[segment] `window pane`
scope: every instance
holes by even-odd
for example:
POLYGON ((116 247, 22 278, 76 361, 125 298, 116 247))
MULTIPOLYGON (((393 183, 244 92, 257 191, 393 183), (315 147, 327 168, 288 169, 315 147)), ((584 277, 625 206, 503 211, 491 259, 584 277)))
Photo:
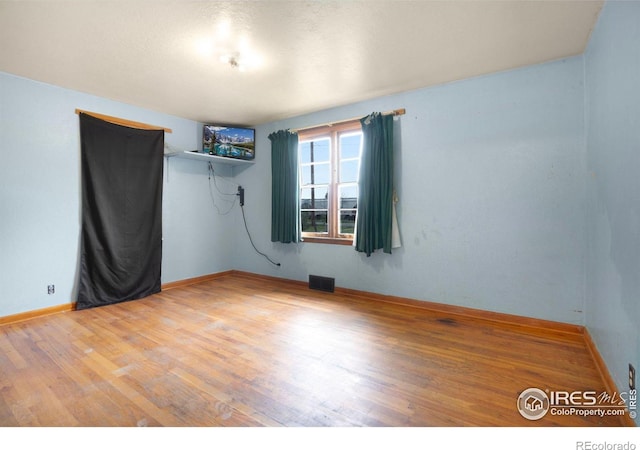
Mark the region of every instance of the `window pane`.
POLYGON ((300 163, 321 162, 328 162, 330 159, 329 155, 330 141, 327 137, 323 139, 318 139, 313 141, 303 142, 299 144, 300 163))
POLYGON ((339 189, 340 204, 340 208, 357 209, 357 196, 358 190, 357 185, 347 185, 345 186, 340 186, 339 189))
POLYGON ((310 162, 310 142, 300 142, 299 145, 299 162, 302 163, 306 163, 310 162))
POLYGON ((340 182, 358 182, 358 178, 359 160, 351 160, 349 161, 342 161, 340 164, 340 182))
POLYGON ((359 158, 362 138, 362 134, 363 133, 359 132, 354 134, 345 134, 341 135, 340 140, 340 159, 353 158, 359 158))
POLYGON ((328 187, 317 187, 315 188, 302 188, 300 194, 300 205, 301 209, 328 209, 328 187))
POLYGON ((330 163, 321 163, 319 164, 305 165, 301 166, 302 185, 315 184, 328 184, 330 180, 330 163))
POLYGON ((302 165, 301 167, 300 165, 301 180, 301 184, 302 186, 311 184, 311 167, 307 165, 302 165))
POLYGON ((327 210, 314 210, 312 211, 302 211, 301 214, 302 232, 324 233, 328 233, 327 210))
POLYGON ((356 210, 340 210, 340 229, 339 234, 354 234, 355 224, 356 210))
POLYGON ((330 141, 327 137, 327 139, 316 140, 312 142, 314 143, 313 150, 313 161, 320 162, 326 161, 327 163, 330 159, 330 141))

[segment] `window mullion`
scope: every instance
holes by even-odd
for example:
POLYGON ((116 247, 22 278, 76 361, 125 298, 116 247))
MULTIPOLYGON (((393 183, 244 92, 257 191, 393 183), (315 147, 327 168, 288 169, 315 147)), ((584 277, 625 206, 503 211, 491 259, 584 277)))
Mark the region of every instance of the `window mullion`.
POLYGON ((331 202, 329 207, 330 223, 330 228, 329 232, 330 236, 334 238, 338 236, 338 230, 339 204, 338 200, 339 164, 338 165, 339 158, 338 133, 334 131, 332 134, 331 142, 332 142, 330 157, 331 157, 331 185, 330 192, 331 202))

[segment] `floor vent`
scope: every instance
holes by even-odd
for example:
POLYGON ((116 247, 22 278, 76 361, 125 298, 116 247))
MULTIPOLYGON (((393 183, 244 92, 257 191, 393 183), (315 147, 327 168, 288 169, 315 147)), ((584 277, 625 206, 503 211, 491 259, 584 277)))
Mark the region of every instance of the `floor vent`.
POLYGON ((328 292, 334 292, 335 283, 335 279, 333 278, 314 275, 309 275, 309 288, 311 289, 323 291, 328 292))

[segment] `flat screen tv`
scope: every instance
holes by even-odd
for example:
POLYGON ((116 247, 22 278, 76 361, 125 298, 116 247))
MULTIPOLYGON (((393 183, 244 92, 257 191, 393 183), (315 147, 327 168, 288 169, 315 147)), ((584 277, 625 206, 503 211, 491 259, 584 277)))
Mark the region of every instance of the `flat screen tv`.
POLYGON ((203 134, 203 152, 212 155, 247 160, 253 160, 255 156, 255 129, 249 128, 214 125, 204 125, 203 134))

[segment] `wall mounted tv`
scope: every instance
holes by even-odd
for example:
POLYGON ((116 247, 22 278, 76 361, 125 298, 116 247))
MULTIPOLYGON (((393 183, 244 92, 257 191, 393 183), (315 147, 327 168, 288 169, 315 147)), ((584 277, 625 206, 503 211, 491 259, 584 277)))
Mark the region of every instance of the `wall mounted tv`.
POLYGON ((214 125, 204 125, 203 134, 203 152, 215 156, 225 157, 248 160, 253 160, 255 156, 255 129, 249 128, 214 125))

